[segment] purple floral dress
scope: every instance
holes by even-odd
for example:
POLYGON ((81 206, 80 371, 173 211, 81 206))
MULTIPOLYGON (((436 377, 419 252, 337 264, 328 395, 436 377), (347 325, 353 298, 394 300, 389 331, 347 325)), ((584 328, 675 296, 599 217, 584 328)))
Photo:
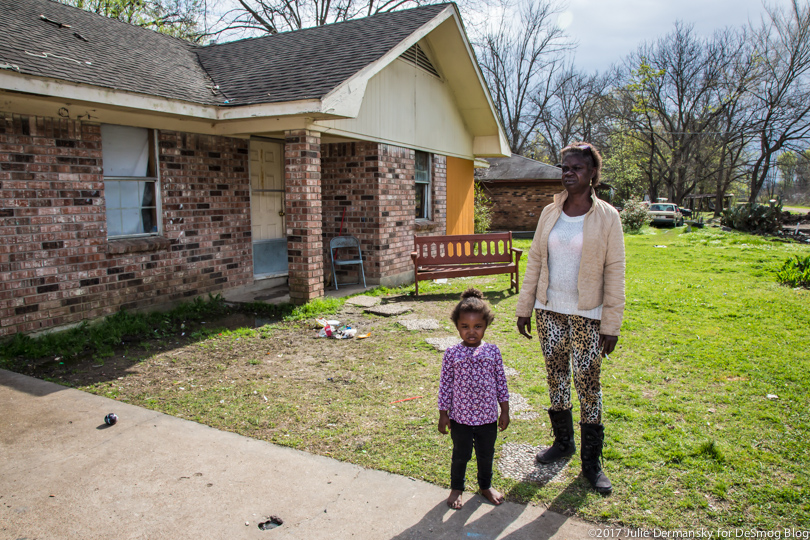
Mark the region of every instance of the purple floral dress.
POLYGON ((443 358, 438 399, 438 409, 449 411, 449 417, 458 423, 475 426, 497 422, 499 414, 499 403, 509 401, 509 396, 502 358, 498 346, 483 342, 477 347, 469 347, 460 343, 447 349, 443 358))

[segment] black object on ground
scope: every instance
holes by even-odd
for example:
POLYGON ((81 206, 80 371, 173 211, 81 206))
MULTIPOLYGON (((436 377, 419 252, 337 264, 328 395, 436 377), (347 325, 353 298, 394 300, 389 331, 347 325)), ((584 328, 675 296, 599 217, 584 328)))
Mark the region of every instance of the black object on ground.
POLYGON ((277 516, 271 516, 266 522, 259 523, 258 528, 261 530, 268 530, 273 529, 283 524, 283 520, 277 516))

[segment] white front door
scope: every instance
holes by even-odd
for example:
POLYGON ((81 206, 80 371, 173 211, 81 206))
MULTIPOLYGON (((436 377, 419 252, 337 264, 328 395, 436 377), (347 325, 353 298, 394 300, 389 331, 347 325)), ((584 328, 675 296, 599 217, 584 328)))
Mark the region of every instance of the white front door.
POLYGON ((254 277, 268 277, 282 275, 288 272, 286 229, 284 214, 284 167, 283 144, 258 140, 251 140, 250 145, 251 214, 254 268, 254 277))

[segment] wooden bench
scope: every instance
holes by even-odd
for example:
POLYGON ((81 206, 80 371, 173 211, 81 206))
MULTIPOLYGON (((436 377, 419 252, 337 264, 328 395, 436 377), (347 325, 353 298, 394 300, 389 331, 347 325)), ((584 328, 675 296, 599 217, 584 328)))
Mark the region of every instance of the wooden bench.
POLYGON ((519 262, 523 251, 512 247, 512 232, 483 234, 438 236, 414 236, 414 251, 410 254, 414 264, 415 294, 419 294, 419 281, 456 277, 504 274, 511 274, 510 289, 514 288, 519 293, 519 262))

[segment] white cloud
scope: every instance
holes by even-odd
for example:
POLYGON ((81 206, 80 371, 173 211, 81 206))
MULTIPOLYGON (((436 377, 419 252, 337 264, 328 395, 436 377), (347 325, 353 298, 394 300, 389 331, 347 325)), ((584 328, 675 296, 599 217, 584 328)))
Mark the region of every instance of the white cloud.
MULTIPOLYGON (((653 41, 672 30, 676 20, 694 24, 695 30, 700 35, 709 36, 717 29, 729 26, 736 27, 748 24, 749 18, 757 24, 763 12, 761 0, 569 0, 568 10, 571 14, 571 23, 565 30, 578 44, 575 64, 581 69, 588 71, 598 70, 603 71, 612 63, 618 63, 629 53, 645 41, 653 41)), ((790 0, 776 0, 775 4, 788 4, 790 0)))

